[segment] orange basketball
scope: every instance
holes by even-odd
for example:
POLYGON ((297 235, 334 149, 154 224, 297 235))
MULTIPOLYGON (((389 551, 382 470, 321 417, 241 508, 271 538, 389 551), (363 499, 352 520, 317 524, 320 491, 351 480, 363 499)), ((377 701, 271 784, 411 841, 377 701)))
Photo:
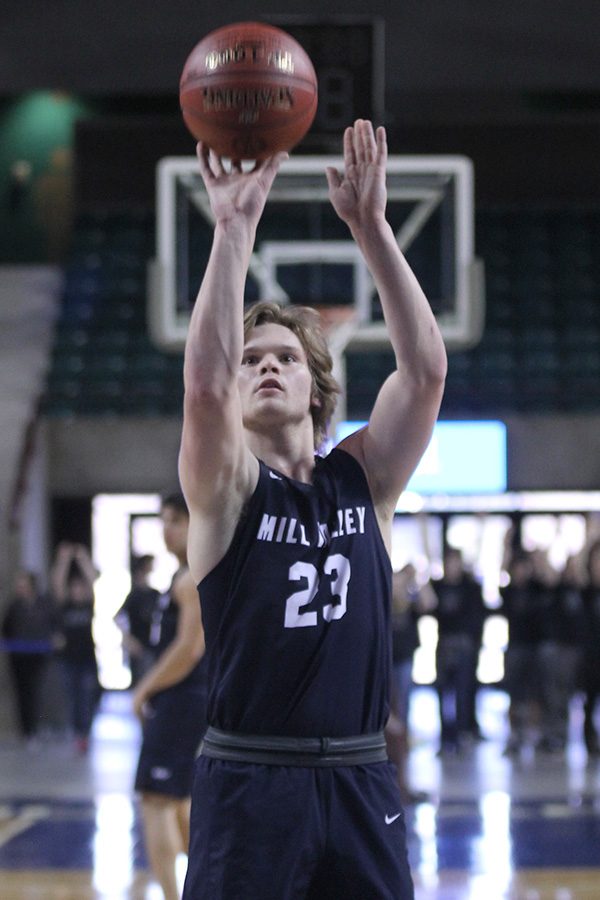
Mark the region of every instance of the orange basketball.
POLYGON ((317 80, 314 68, 308 55, 293 37, 279 28, 256 22, 242 22, 225 26, 210 33, 196 45, 185 62, 180 81, 180 104, 184 120, 193 137, 207 144, 216 154, 236 160, 264 158, 282 150, 288 151, 300 141, 312 124, 317 108, 317 80))

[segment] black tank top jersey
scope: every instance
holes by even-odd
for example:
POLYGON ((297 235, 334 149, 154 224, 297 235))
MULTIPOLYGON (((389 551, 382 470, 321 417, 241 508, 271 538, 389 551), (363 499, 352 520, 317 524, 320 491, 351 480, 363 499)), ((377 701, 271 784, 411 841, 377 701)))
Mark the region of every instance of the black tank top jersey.
MULTIPOLYGON (((161 655, 174 640, 176 636, 179 614, 179 607, 177 603, 171 596, 173 581, 170 590, 160 595, 154 609, 150 631, 150 642, 156 653, 157 657, 161 655)), ((206 680, 207 666, 205 655, 199 662, 188 674, 184 679, 172 687, 177 688, 199 684, 206 680)))
POLYGON ((67 598, 60 610, 59 614, 61 631, 64 639, 64 644, 62 651, 63 658, 74 663, 86 664, 92 667, 96 666, 95 644, 93 634, 94 600, 91 596, 89 600, 77 601, 67 598))
POLYGON ((388 691, 391 656, 390 606, 391 598, 391 564, 377 522, 365 474, 359 463, 343 450, 335 449, 325 458, 317 458, 311 485, 295 481, 261 463, 258 483, 223 559, 198 586, 202 610, 209 667, 209 724, 224 730, 253 734, 314 737, 358 735, 382 730, 388 715, 388 691))

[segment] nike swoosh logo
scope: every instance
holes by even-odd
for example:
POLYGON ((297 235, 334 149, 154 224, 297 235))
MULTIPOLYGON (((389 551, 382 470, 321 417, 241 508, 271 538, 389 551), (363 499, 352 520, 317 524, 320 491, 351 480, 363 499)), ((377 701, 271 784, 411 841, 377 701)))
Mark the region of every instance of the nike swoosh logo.
POLYGON ((280 476, 276 475, 274 472, 270 471, 269 472, 269 476, 274 480, 282 480, 280 476))
POLYGON ((385 824, 388 825, 392 824, 393 822, 401 816, 401 813, 398 813, 392 816, 385 815, 385 824))

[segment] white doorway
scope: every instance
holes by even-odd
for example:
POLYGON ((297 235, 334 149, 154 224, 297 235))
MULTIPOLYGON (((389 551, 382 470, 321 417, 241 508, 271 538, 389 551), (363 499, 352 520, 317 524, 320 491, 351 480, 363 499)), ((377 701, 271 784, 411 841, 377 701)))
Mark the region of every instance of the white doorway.
POLYGON ((178 563, 164 545, 160 517, 161 497, 157 494, 99 494, 92 500, 92 557, 100 574, 95 586, 95 603, 94 636, 96 644, 100 679, 103 688, 110 690, 126 689, 130 685, 131 675, 123 655, 121 632, 113 619, 131 588, 130 565, 131 557, 146 554, 154 556, 154 568, 149 582, 161 592, 167 590, 178 563))

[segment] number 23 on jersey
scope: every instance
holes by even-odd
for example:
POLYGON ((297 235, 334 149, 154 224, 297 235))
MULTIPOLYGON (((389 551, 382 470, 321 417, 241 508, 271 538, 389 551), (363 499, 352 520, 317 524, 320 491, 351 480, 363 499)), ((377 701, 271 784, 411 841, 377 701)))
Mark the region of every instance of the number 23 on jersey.
MULTIPOLYGON (((315 610, 302 610, 314 600, 319 587, 319 572, 313 564, 305 562, 297 562, 289 568, 289 582, 298 582, 305 581, 305 587, 292 593, 286 600, 284 624, 285 628, 311 627, 317 625, 319 613, 315 610)), ((350 561, 342 554, 332 554, 324 561, 323 572, 330 580, 331 599, 338 598, 338 602, 324 604, 321 611, 322 618, 327 622, 340 619, 344 616, 347 606, 347 595, 351 572, 350 561)))

